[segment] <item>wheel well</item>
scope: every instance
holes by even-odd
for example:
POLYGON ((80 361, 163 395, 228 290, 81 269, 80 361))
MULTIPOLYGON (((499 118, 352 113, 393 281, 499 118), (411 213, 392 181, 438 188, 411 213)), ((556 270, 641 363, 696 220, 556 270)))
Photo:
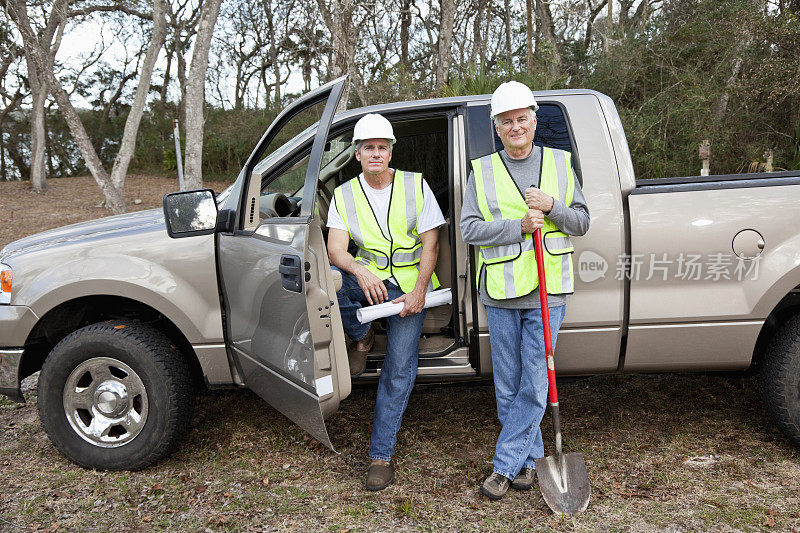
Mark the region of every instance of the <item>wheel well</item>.
POLYGON ((757 369, 762 362, 766 353, 766 349, 768 344, 778 327, 791 317, 800 312, 800 285, 781 299, 767 318, 758 336, 754 350, 751 369, 757 369))
POLYGON ((153 308, 135 300, 118 296, 89 296, 65 302, 48 311, 38 322, 29 335, 25 345, 25 349, 20 371, 20 377, 24 378, 40 370, 47 356, 55 345, 72 332, 85 326, 106 320, 119 319, 135 319, 145 323, 159 330, 169 338, 188 361, 193 380, 197 386, 204 386, 203 373, 194 350, 189 342, 177 326, 162 314, 153 308))

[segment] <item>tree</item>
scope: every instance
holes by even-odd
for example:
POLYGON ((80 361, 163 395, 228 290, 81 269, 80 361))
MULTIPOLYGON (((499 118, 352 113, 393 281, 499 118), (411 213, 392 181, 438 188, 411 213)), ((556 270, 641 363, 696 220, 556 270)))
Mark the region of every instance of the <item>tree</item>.
MULTIPOLYGON (((228 23, 221 28, 221 35, 217 36, 215 48, 220 59, 218 71, 224 70, 225 64, 234 68, 234 109, 241 109, 245 107, 248 90, 253 79, 257 77, 265 60, 265 52, 268 48, 266 34, 263 30, 263 5, 259 2, 252 2, 248 0, 228 2, 225 9, 221 11, 220 15, 225 17, 228 23)), ((257 94, 253 107, 257 106, 258 98, 257 94)))
MULTIPOLYGON (((33 99, 31 111, 31 154, 30 175, 31 187, 33 191, 39 193, 47 188, 45 172, 46 128, 45 119, 45 106, 49 91, 47 77, 43 72, 37 69, 32 50, 26 44, 25 53, 28 75, 28 82, 33 99)), ((43 28, 39 29, 37 43, 47 53, 43 59, 43 69, 52 71, 67 18, 67 4, 63 2, 56 2, 43 28)), ((27 15, 27 8, 24 3, 8 4, 11 11, 12 20, 15 16, 14 5, 24 7, 27 15)))
POLYGON ((153 11, 153 29, 147 51, 144 59, 134 100, 127 118, 121 144, 111 172, 111 179, 114 186, 120 193, 123 189, 125 178, 130 161, 133 155, 137 134, 149 91, 153 70, 160 51, 165 41, 166 33, 166 20, 165 16, 166 8, 164 0, 154 0, 153 11))
POLYGON ((186 126, 186 150, 185 165, 186 187, 190 189, 198 189, 202 187, 202 157, 204 126, 205 83, 208 64, 210 45, 220 8, 221 0, 205 0, 200 18, 187 85, 185 100, 186 126))
POLYGON ((534 53, 533 44, 533 10, 534 12, 533 4, 534 0, 526 0, 526 63, 527 71, 529 74, 533 72, 533 57, 534 53))
MULTIPOLYGON (((163 0, 155 0, 153 11, 154 29, 145 58, 134 101, 128 116, 120 148, 112 169, 111 176, 107 173, 85 129, 81 119, 71 102, 69 96, 53 72, 53 58, 36 38, 28 14, 25 0, 13 0, 11 6, 12 16, 22 36, 30 61, 28 70, 32 67, 40 77, 40 81, 48 86, 66 120, 70 130, 90 171, 103 193, 106 205, 115 213, 122 213, 126 210, 121 191, 129 163, 132 156, 139 124, 149 90, 153 68, 166 33, 165 8, 163 0)), ((105 11, 104 6, 90 5, 79 10, 69 11, 70 0, 55 0, 51 13, 51 21, 62 27, 68 16, 85 15, 95 11, 105 11)))
MULTIPOLYGON (((37 39, 28 16, 25 0, 11 0, 10 5, 11 16, 22 36, 28 57, 28 68, 41 76, 41 82, 50 86, 50 90, 63 114, 86 162, 87 166, 101 189, 107 204, 115 214, 125 212, 125 206, 120 193, 114 186, 104 168, 76 111, 72 105, 67 94, 53 73, 50 55, 37 39)), ((68 0, 55 0, 51 13, 51 19, 56 21, 56 26, 60 26, 66 18, 68 0)))
POLYGON ((167 44, 167 63, 161 88, 161 99, 162 105, 166 105, 167 91, 169 87, 173 55, 176 59, 176 74, 178 79, 180 96, 180 106, 179 117, 185 121, 185 110, 184 105, 187 85, 186 64, 186 56, 193 38, 196 35, 204 0, 200 0, 196 6, 189 0, 178 0, 166 2, 168 27, 171 32, 172 37, 167 44))
POLYGON ((435 78, 437 90, 440 91, 449 81, 449 77, 452 54, 452 46, 455 12, 455 0, 440 0, 440 20, 438 42, 438 55, 435 78))
POLYGON ((552 14, 550 8, 550 2, 547 0, 535 0, 535 16, 538 38, 537 37, 536 55, 539 57, 543 50, 542 42, 547 44, 548 58, 548 65, 551 75, 558 75, 562 67, 562 59, 555 33, 555 27, 552 14))
POLYGON ((355 0, 332 0, 330 5, 324 0, 317 0, 317 5, 328 29, 332 37, 332 60, 329 71, 331 79, 348 74, 349 82, 344 89, 337 111, 344 111, 348 105, 351 84, 358 84, 358 74, 355 63, 355 52, 361 27, 364 21, 365 15, 357 21, 355 17, 360 4, 355 0))
MULTIPOLYGON (((18 68, 20 60, 24 53, 12 34, 11 28, 6 23, 0 23, 0 51, 2 55, 0 62, 0 101, 2 105, 0 112, 0 180, 5 181, 9 180, 9 170, 6 164, 6 130, 5 125, 11 114, 19 108, 22 101, 27 95, 24 89, 24 80, 20 74, 18 68)), ((24 165, 18 169, 22 177, 26 174, 24 165)))

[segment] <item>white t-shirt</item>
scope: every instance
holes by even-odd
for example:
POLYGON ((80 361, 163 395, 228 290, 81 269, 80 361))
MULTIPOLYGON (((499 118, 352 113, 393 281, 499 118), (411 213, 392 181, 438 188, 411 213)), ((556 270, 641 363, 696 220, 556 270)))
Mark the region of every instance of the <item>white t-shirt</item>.
MULTIPOLYGON (((422 182, 423 194, 423 206, 417 220, 417 232, 420 234, 445 224, 445 219, 432 191, 424 178, 422 182)), ((387 225, 392 186, 388 186, 382 189, 374 189, 366 182, 362 172, 359 176, 360 182, 381 228, 385 234, 389 234, 387 225)), ((334 195, 329 208, 327 226, 331 228, 348 231, 336 206, 336 200, 334 195)), ((393 277, 388 280, 397 285, 393 277)))

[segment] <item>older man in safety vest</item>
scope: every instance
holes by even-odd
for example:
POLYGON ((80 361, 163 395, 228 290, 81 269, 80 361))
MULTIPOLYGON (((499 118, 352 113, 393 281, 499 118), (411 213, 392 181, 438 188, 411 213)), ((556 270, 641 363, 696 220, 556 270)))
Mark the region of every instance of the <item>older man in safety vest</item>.
POLYGON ((425 312, 423 308, 426 293, 439 285, 434 272, 438 254, 438 228, 446 222, 431 190, 420 173, 389 169, 395 139, 391 124, 382 115, 368 114, 357 122, 354 129, 355 156, 361 164, 362 174, 346 182, 335 190, 328 218, 328 252, 331 265, 343 272, 343 284, 337 295, 345 332, 355 342, 349 351, 351 376, 364 372, 367 354, 372 348, 375 332, 373 324, 360 324, 355 313, 364 304, 378 304, 385 301, 404 302, 404 310, 397 316, 388 317, 386 324, 386 354, 381 367, 369 453, 371 461, 366 482, 367 490, 382 490, 394 480, 393 456, 397 433, 417 374, 419 343, 425 312), (350 238, 359 249, 354 258, 348 251, 350 238))
POLYGON ((493 460, 493 472, 480 487, 481 492, 494 501, 502 498, 510 486, 521 491, 532 488, 535 476, 535 459, 543 457, 542 435, 539 426, 545 410, 548 386, 536 260, 532 238, 535 229, 542 228, 551 331, 553 344, 564 317, 568 295, 573 292, 572 246, 568 235, 584 235, 589 228, 589 213, 578 181, 573 172, 570 152, 534 145, 537 103, 530 89, 520 82, 511 81, 500 85, 491 97, 491 117, 505 149, 473 160, 463 205, 460 225, 464 241, 479 247, 476 268, 477 283, 488 319, 498 417, 502 425, 493 460))

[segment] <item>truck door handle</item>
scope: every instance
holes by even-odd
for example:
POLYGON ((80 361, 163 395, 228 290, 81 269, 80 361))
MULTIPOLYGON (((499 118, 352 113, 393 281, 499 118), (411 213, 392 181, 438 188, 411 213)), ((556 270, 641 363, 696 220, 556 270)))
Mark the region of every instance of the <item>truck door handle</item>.
POLYGON ((282 280, 282 285, 284 289, 295 292, 302 292, 301 264, 301 260, 299 256, 285 254, 281 256, 278 270, 280 272, 282 280))

